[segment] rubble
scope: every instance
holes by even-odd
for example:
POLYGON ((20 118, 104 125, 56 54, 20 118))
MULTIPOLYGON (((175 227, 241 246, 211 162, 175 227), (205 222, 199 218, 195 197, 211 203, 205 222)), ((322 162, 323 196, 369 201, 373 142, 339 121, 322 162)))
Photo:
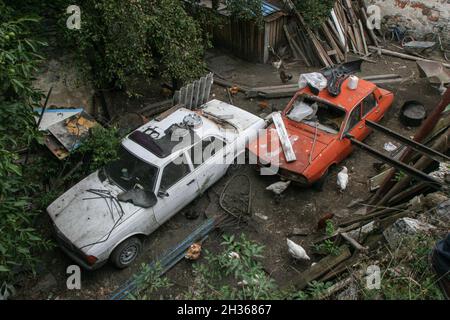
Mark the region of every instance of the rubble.
POLYGON ((415 219, 407 218, 401 218, 385 230, 384 230, 383 234, 389 245, 391 249, 395 250, 403 241, 407 241, 407 238, 415 235, 421 233, 426 233, 436 228, 435 227, 415 219))

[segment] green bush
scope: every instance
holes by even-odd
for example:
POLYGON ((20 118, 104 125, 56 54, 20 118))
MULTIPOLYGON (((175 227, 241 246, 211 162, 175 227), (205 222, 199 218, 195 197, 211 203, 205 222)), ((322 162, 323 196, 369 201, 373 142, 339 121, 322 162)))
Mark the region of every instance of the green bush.
POLYGON ((187 299, 234 299, 238 300, 247 299, 253 300, 262 299, 277 299, 279 293, 276 289, 275 282, 264 271, 262 265, 258 260, 262 255, 264 247, 247 239, 243 234, 238 240, 233 236, 224 236, 224 240, 222 243, 225 249, 220 254, 213 254, 207 251, 204 258, 206 262, 194 265, 195 283, 186 294, 187 299))
POLYGON ((311 28, 315 29, 319 28, 324 21, 328 18, 333 7, 336 1, 334 0, 294 0, 294 3, 297 9, 302 15, 305 21, 311 28))
POLYGON ((132 93, 132 83, 137 79, 149 80, 158 76, 185 81, 196 78, 204 71, 202 34, 197 22, 185 12, 181 1, 175 0, 140 0, 129 2, 125 6, 121 0, 84 0, 79 2, 82 14, 81 30, 66 30, 68 42, 74 44, 81 61, 86 62, 83 69, 93 76, 94 82, 99 88, 112 87, 123 88, 132 93))
POLYGON ((45 43, 35 40, 30 31, 38 22, 36 18, 20 17, 15 11, 8 7, 0 0, 0 182, 0 232, 1 236, 0 247, 0 283, 5 280, 11 280, 15 272, 22 270, 32 270, 37 261, 36 252, 50 247, 50 243, 42 238, 37 230, 33 229, 33 220, 39 212, 33 204, 33 185, 24 179, 23 168, 20 163, 17 150, 27 148, 32 141, 39 138, 34 119, 32 109, 42 97, 42 93, 34 89, 31 84, 38 65, 44 58, 38 54, 39 50, 45 43))

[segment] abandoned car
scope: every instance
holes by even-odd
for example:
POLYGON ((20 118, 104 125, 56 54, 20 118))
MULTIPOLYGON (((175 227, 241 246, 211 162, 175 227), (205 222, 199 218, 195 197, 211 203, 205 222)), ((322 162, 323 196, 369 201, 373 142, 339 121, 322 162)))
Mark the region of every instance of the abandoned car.
POLYGON ((275 125, 270 125, 264 136, 260 136, 249 145, 249 149, 252 155, 256 156, 259 168, 272 171, 283 178, 304 186, 314 186, 321 189, 331 168, 346 158, 352 151, 352 145, 350 140, 345 137, 349 135, 361 141, 367 137, 371 131, 365 124, 366 119, 376 122, 380 121, 393 102, 394 95, 386 90, 379 88, 371 82, 360 80, 357 88, 353 90, 348 88, 348 79, 342 84, 342 92, 336 97, 331 96, 327 90, 322 90, 318 95, 314 95, 308 86, 298 91, 281 114, 285 126, 295 155, 295 161, 287 161, 279 140, 275 125))
POLYGON ((246 150, 246 142, 256 136, 258 129, 264 128, 266 124, 264 120, 241 109, 217 100, 212 100, 195 111, 184 108, 174 108, 161 119, 154 119, 131 133, 122 141, 118 159, 90 175, 66 192, 50 205, 47 210, 53 222, 57 239, 62 249, 74 260, 86 269, 97 269, 109 260, 118 268, 125 268, 133 262, 141 251, 144 238, 155 230, 222 177, 234 158, 246 150))

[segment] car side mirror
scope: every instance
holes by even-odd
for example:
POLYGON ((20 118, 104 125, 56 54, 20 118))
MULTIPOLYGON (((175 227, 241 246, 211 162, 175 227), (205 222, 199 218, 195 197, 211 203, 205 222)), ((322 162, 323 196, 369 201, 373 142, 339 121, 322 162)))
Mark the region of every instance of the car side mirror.
POLYGON ((169 197, 169 193, 163 190, 159 190, 157 194, 159 196, 157 197, 164 198, 169 197))

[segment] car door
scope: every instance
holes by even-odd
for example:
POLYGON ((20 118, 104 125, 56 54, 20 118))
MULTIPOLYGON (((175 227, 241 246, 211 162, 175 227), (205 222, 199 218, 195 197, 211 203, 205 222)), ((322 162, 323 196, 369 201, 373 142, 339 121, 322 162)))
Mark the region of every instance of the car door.
POLYGON ((185 152, 184 152, 167 164, 164 167, 161 171, 157 188, 157 192, 158 202, 154 208, 155 216, 158 224, 162 224, 188 204, 198 196, 198 187, 192 165, 191 161, 185 152))
POLYGON ((370 120, 376 122, 380 121, 380 120, 382 116, 381 109, 379 103, 375 94, 375 92, 373 92, 367 96, 363 101, 363 105, 362 114, 363 120, 370 120))
POLYGON ((340 151, 337 156, 337 162, 339 162, 346 158, 352 151, 352 146, 350 140, 346 138, 346 135, 350 135, 358 140, 362 140, 364 138, 366 127, 364 123, 361 120, 362 104, 360 103, 351 111, 346 123, 340 143, 341 147, 340 146, 340 151))
POLYGON ((221 139, 215 136, 211 136, 205 138, 196 144, 188 151, 194 168, 194 172, 199 190, 201 194, 217 181, 225 174, 227 167, 223 159, 226 148, 226 143, 221 139))

